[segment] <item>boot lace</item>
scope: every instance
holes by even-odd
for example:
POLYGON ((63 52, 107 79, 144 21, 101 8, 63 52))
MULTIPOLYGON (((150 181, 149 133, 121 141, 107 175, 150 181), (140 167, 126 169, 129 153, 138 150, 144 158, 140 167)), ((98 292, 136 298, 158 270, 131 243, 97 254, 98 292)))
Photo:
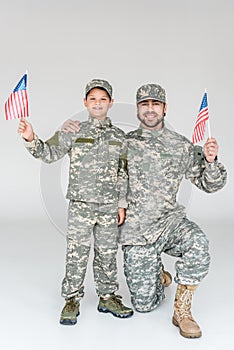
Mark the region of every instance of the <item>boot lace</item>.
POLYGON ((183 318, 187 318, 193 321, 193 318, 191 314, 191 302, 193 294, 191 290, 186 289, 179 297, 178 302, 178 306, 177 313, 181 321, 183 318))

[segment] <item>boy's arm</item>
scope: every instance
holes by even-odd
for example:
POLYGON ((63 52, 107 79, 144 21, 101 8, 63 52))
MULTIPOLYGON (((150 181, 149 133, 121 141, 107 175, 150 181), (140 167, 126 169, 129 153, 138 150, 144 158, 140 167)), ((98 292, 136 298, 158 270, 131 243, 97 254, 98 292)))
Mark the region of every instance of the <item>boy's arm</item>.
POLYGON ((126 209, 128 205, 126 199, 128 187, 128 180, 127 161, 127 143, 125 140, 121 149, 119 161, 118 174, 118 186, 119 198, 118 207, 126 209))
POLYGON ((34 132, 31 124, 24 120, 21 120, 19 125, 18 132, 20 133, 24 140, 25 145, 27 149, 34 157, 43 161, 47 163, 51 163, 56 161, 62 158, 70 149, 72 144, 71 139, 67 133, 66 137, 63 133, 56 132, 54 136, 45 142, 39 139, 37 135, 34 132))

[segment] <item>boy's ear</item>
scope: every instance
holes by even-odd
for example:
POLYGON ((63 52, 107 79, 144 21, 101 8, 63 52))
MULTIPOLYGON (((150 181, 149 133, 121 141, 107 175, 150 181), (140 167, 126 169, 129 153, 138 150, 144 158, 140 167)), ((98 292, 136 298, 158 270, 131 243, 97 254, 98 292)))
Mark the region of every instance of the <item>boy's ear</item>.
POLYGON ((113 105, 114 101, 114 99, 111 99, 110 101, 110 105, 109 107, 110 109, 113 105))

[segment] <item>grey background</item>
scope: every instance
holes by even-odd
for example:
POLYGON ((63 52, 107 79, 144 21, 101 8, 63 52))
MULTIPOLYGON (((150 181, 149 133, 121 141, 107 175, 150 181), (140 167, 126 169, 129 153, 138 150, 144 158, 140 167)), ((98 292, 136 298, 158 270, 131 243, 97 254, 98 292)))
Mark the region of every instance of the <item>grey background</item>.
MULTIPOLYGON (((0 100, 2 107, 0 112, 1 188, 0 216, 1 230, 0 243, 1 275, 0 321, 3 334, 0 341, 7 349, 20 349, 63 348, 69 343, 72 347, 121 348, 150 346, 156 347, 162 344, 168 349, 173 343, 182 349, 199 349, 233 348, 231 329, 233 306, 230 276, 234 260, 232 255, 233 207, 233 152, 231 144, 234 123, 232 118, 234 51, 233 46, 234 18, 234 2, 229 0, 165 1, 111 1, 49 0, 33 1, 22 0, 18 1, 0 1, 0 27, 1 49, 0 82, 0 100), (114 88, 115 105, 110 114, 114 122, 126 130, 138 125, 135 115, 135 94, 138 87, 147 82, 158 82, 167 90, 168 102, 167 120, 172 128, 190 138, 204 90, 207 88, 212 136, 217 138, 220 147, 219 158, 225 165, 228 171, 228 183, 222 191, 212 195, 208 195, 194 188, 185 187, 181 196, 188 206, 188 216, 203 227, 211 242, 212 263, 210 274, 198 290, 194 309, 204 331, 204 337, 196 341, 189 341, 179 337, 177 329, 170 324, 175 284, 168 289, 167 301, 156 311, 149 314, 136 314, 132 320, 117 320, 108 315, 99 315, 95 310, 97 302, 94 290, 90 265, 87 276, 87 291, 83 304, 79 326, 67 329, 58 326, 58 318, 63 301, 59 296, 60 283, 64 273, 65 239, 55 222, 61 212, 63 216, 58 226, 64 226, 65 215, 63 198, 59 203, 53 198, 54 192, 47 188, 52 175, 59 178, 61 191, 65 191, 67 165, 65 160, 57 167, 46 169, 27 153, 17 132, 18 120, 5 122, 3 105, 10 93, 27 68, 30 116, 29 120, 42 139, 46 139, 68 118, 83 117, 83 92, 86 83, 93 78, 103 78, 109 80, 114 88), (52 206, 61 208, 52 214, 52 206)), ((121 251, 119 257, 121 293, 129 302, 129 295, 122 272, 121 251)), ((173 272, 173 260, 165 257, 166 266, 173 272)))

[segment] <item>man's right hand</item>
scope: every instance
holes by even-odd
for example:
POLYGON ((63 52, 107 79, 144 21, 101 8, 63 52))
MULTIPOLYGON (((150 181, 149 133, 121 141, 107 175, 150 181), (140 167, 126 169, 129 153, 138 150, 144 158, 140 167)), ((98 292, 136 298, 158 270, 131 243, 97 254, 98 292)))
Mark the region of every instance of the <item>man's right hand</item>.
POLYGON ((79 132, 80 128, 80 121, 76 120, 77 121, 74 121, 70 119, 69 119, 65 121, 61 128, 61 131, 66 132, 70 132, 74 133, 79 132))
POLYGON ((34 134, 32 125, 24 119, 21 119, 18 128, 18 132, 25 140, 29 142, 33 141, 34 137, 34 134))

